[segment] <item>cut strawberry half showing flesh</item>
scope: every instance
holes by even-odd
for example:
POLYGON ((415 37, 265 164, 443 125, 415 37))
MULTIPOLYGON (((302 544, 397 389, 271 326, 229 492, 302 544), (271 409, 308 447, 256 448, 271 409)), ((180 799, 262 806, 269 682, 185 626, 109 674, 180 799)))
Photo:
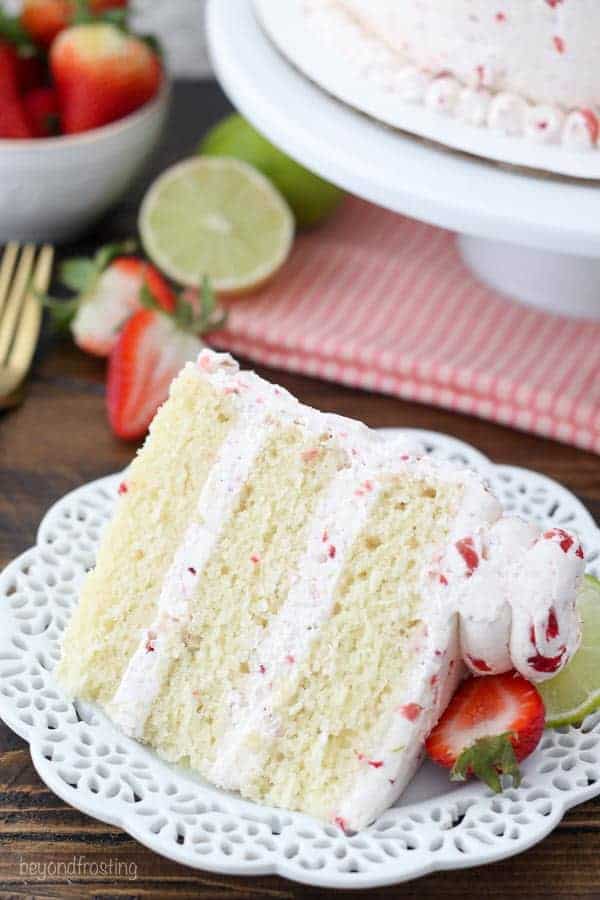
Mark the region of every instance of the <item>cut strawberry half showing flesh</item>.
POLYGON ((482 678, 472 678, 463 683, 451 701, 446 711, 426 741, 427 752, 433 761, 452 770, 452 780, 464 780, 475 773, 494 790, 501 790, 500 774, 511 774, 518 784, 519 778, 518 764, 535 750, 543 733, 545 712, 542 699, 536 688, 515 672, 482 678))
POLYGON ((195 335, 182 331, 169 316, 145 308, 134 314, 125 325, 110 356, 107 387, 107 402, 109 418, 112 429, 119 437, 130 440, 139 438, 144 435, 158 408, 167 398, 171 382, 187 362, 195 360, 204 346, 203 342, 195 335))
POLYGON ((143 287, 147 287, 165 312, 173 312, 175 305, 175 296, 162 276, 152 265, 133 257, 123 257, 117 259, 100 275, 90 291, 81 297, 81 302, 71 326, 75 341, 80 348, 93 355, 108 356, 116 343, 120 330, 131 315, 141 309, 140 294, 143 287))

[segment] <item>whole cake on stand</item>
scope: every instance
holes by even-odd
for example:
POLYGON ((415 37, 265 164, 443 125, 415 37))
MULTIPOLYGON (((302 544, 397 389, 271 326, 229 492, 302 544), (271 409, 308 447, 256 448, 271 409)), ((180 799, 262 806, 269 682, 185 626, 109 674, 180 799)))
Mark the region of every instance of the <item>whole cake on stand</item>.
POLYGON ((306 0, 306 15, 319 34, 376 83, 397 95, 401 101, 421 102, 434 111, 456 116, 469 125, 484 126, 510 136, 523 136, 545 143, 562 143, 571 150, 596 148, 599 134, 597 113, 600 102, 600 61, 597 50, 600 33, 600 6, 593 0, 422 0, 418 2, 398 2, 394 0, 306 0))
POLYGON ((375 204, 457 232, 463 258, 483 281, 510 297, 562 315, 600 319, 600 227, 597 212, 600 160, 597 145, 593 65, 594 33, 600 40, 600 9, 590 2, 523 0, 423 2, 408 3, 313 0, 244 0, 234 13, 214 2, 208 5, 208 36, 217 77, 237 108, 275 144, 321 176, 375 204), (455 115, 439 114, 424 103, 429 91, 451 100, 437 105, 441 113, 456 112, 465 96, 476 99, 488 111, 478 126, 455 115), (516 106, 527 116, 545 110, 530 140, 513 125, 516 106), (488 113, 500 103, 505 105, 504 130, 489 127, 488 113), (519 72, 536 70, 535 86, 523 96, 519 72), (502 26, 518 37, 516 48, 505 47, 502 26), (417 86, 412 98, 397 87, 417 86), (402 37, 400 16, 406 17, 407 38, 402 37))

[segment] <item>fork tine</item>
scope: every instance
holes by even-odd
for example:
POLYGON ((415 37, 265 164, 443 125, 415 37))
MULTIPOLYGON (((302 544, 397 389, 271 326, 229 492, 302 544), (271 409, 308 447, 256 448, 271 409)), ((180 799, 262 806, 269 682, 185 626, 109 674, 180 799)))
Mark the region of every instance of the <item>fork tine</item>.
POLYGON ((8 293, 13 273, 19 250, 19 244, 16 242, 11 242, 6 245, 0 269, 0 319, 1 319, 4 306, 8 293))
POLYGON ((35 254, 35 247, 29 243, 23 250, 8 299, 4 309, 4 314, 0 323, 0 366, 6 360, 11 346, 22 305, 28 287, 35 254))
POLYGON ((50 281, 54 251, 52 246, 45 244, 38 257, 33 278, 32 289, 28 292, 10 354, 9 367, 20 373, 23 378, 28 371, 37 343, 42 315, 42 305, 37 295, 47 293, 50 281))

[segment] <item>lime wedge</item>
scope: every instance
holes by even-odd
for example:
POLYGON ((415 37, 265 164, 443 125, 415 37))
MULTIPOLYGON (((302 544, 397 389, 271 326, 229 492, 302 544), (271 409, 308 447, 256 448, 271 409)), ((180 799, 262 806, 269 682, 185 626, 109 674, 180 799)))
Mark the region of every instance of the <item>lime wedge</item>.
POLYGON ((580 723, 585 717, 600 707, 600 581, 587 575, 578 597, 578 608, 582 619, 583 627, 582 644, 570 663, 557 677, 538 686, 546 707, 546 723, 548 727, 557 727, 563 725, 580 723))
POLYGON ((227 294, 243 293, 262 285, 283 265, 291 250, 294 234, 294 219, 286 201, 264 176, 245 162, 228 158, 192 158, 170 168, 155 181, 144 198, 139 219, 139 229, 145 252, 159 268, 176 281, 187 286, 199 286, 204 276, 209 276, 215 291, 227 294))

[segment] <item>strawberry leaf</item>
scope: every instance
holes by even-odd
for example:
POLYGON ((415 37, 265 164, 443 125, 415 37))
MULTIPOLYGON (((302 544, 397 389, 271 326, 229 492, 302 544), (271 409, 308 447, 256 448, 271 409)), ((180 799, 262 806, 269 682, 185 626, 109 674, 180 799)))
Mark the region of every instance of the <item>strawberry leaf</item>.
POLYGON ((136 34, 136 37, 148 46, 161 61, 164 56, 164 51, 160 41, 154 34, 136 34))
POLYGON ((96 280, 116 258, 129 254, 136 249, 136 241, 130 240, 104 246, 98 250, 93 258, 78 257, 67 260, 60 266, 59 275, 62 285, 79 294, 85 294, 92 290, 96 280))
POLYGON ((203 278, 201 289, 201 311, 202 323, 208 324, 215 311, 216 305, 216 298, 209 278, 205 275, 203 278))
POLYGON ((0 8, 0 38, 7 41, 20 49, 26 50, 32 54, 36 52, 35 48, 29 35, 21 24, 18 16, 12 16, 0 8))
POLYGON ((100 12, 94 12, 90 5, 89 0, 75 0, 75 10, 72 19, 72 24, 78 25, 102 22, 103 23, 111 24, 120 29, 126 32, 128 21, 128 8, 119 8, 107 9, 100 12))
POLYGON ((519 767, 512 744, 510 732, 498 736, 481 738, 461 753, 451 771, 450 778, 454 781, 464 781, 471 775, 475 775, 483 781, 497 794, 503 790, 500 775, 511 775, 515 786, 519 786, 521 779, 519 767))
POLYGON ((94 261, 86 257, 68 259, 60 266, 59 275, 62 284, 71 290, 79 294, 87 293, 93 286, 98 274, 98 270, 94 261))
POLYGON ((140 289, 139 298, 140 305, 144 308, 154 311, 162 312, 164 311, 156 298, 147 283, 144 283, 140 289))
POLYGON ((178 295, 176 299, 176 304, 174 316, 177 323, 178 327, 185 331, 193 331, 195 324, 195 318, 193 309, 190 303, 182 295, 178 295))
POLYGON ((113 25, 123 31, 128 31, 128 8, 115 8, 113 9, 108 9, 93 18, 97 21, 99 17, 102 22, 113 25))
POLYGON ((204 277, 199 300, 199 310, 197 310, 197 303, 186 296, 185 292, 177 295, 174 312, 166 312, 163 306, 154 295, 146 282, 142 287, 139 296, 140 305, 145 308, 162 314, 172 319, 178 328, 185 332, 199 336, 223 327, 227 319, 227 312, 218 310, 216 297, 208 279, 204 277))
POLYGON ((133 239, 106 245, 99 249, 95 255, 94 260, 99 275, 117 258, 123 256, 133 253, 137 248, 137 242, 133 239))
POLYGON ((43 307, 49 310, 52 324, 57 331, 63 331, 67 330, 75 316, 79 306, 79 302, 78 298, 67 300, 55 298, 48 295, 42 295, 38 293, 37 298, 41 302, 43 307))
POLYGON ((228 317, 228 313, 224 310, 220 310, 217 303, 217 299, 208 276, 204 276, 202 283, 200 295, 201 305, 200 313, 197 319, 197 326, 196 331, 200 334, 205 334, 212 331, 218 330, 224 326, 228 317))

